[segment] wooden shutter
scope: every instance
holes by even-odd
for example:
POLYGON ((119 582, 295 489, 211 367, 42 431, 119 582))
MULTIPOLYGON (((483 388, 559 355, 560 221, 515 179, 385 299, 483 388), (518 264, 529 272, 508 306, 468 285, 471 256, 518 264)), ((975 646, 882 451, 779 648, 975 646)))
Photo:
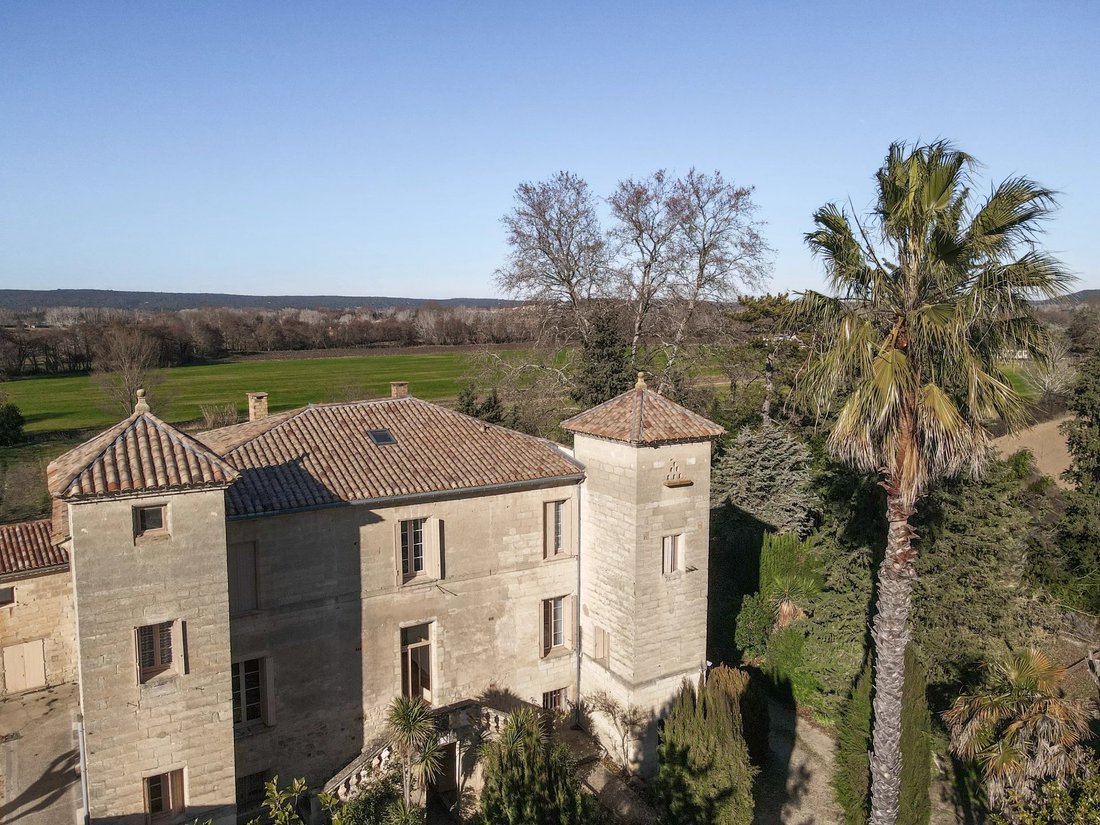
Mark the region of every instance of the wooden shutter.
POLYGON ((552 645, 553 631, 553 604, 552 600, 543 600, 541 603, 541 633, 540 656, 545 657, 550 651, 552 645))
POLYGON ((554 552, 554 502, 545 502, 543 506, 543 555, 544 559, 553 556, 554 552))
POLYGON ((576 516, 573 499, 568 499, 563 502, 563 543, 565 552, 571 555, 576 555, 578 551, 576 545, 576 536, 577 532, 576 521, 576 516))
POLYGON ((563 596, 563 621, 564 625, 563 640, 566 648, 571 649, 575 649, 576 636, 577 632, 577 623, 576 606, 577 600, 573 595, 563 596))
POLYGON ((395 585, 399 586, 404 582, 402 563, 402 522, 399 520, 395 522, 394 533, 394 561, 395 585))
POLYGON ((442 556, 445 544, 444 535, 444 519, 430 518, 425 520, 424 528, 425 534, 425 553, 427 557, 425 565, 425 572, 431 577, 437 579, 443 579, 443 569, 442 556))
POLYGON ((258 603, 256 542, 242 542, 229 545, 229 587, 230 615, 239 615, 258 609, 258 603))

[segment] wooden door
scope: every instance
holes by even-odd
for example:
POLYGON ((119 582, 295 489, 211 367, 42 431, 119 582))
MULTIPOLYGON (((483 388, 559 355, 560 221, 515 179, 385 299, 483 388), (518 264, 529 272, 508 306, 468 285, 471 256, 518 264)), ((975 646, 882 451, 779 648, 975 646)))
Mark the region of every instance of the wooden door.
POLYGON ((42 639, 5 647, 3 653, 6 692, 15 693, 46 686, 46 679, 44 659, 44 643, 42 639))

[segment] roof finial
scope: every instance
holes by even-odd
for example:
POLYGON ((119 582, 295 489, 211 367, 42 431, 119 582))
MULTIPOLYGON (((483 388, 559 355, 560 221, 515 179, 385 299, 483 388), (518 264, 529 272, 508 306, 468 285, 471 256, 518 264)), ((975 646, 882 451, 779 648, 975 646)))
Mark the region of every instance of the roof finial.
POLYGON ((134 409, 134 413, 148 413, 150 409, 145 397, 146 394, 144 389, 140 388, 136 390, 136 401, 134 409))
POLYGON ((637 380, 635 386, 636 389, 645 389, 647 386, 645 378, 645 372, 640 370, 637 374, 637 380))

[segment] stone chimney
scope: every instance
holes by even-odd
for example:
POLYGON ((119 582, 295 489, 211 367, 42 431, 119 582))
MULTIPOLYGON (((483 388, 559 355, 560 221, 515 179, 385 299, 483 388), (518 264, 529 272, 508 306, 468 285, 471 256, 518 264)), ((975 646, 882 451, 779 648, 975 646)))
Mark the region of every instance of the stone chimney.
POLYGON ((268 393, 264 392, 247 392, 249 421, 255 421, 267 417, 268 413, 268 393))
POLYGON ((401 381, 403 382, 391 382, 391 398, 404 398, 409 396, 409 383, 401 381))

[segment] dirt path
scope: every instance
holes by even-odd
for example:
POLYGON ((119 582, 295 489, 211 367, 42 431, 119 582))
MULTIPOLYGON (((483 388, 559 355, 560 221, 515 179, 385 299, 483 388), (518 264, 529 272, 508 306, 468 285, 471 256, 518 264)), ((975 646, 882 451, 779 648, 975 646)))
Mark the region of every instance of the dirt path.
POLYGON ((792 707, 773 701, 769 703, 770 722, 770 758, 757 783, 754 825, 843 825, 842 813, 834 800, 831 785, 835 744, 829 735, 798 716, 792 707))

